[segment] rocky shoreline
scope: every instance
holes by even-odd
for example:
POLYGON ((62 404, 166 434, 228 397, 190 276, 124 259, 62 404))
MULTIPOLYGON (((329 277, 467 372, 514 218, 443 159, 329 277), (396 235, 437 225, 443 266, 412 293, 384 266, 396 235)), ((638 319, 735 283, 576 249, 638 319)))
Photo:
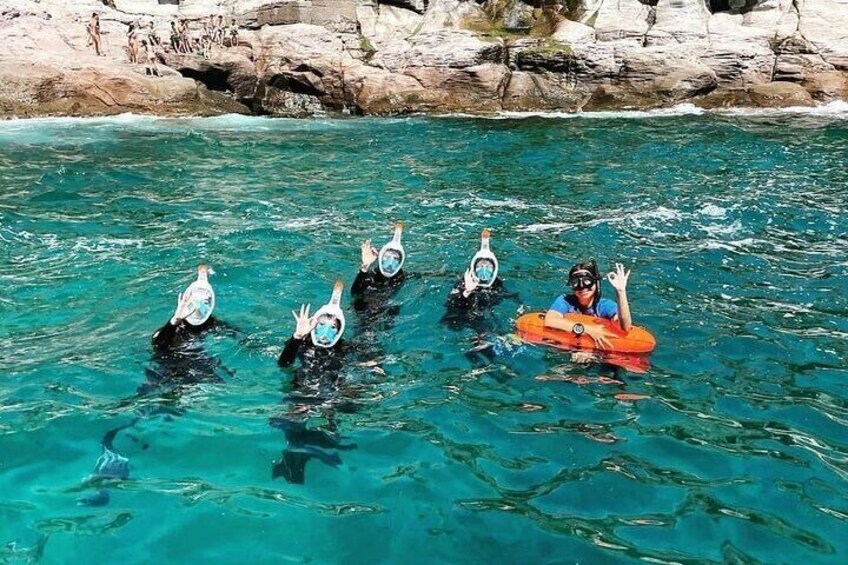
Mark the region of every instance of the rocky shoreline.
POLYGON ((0 7, 0 27, 6 42, 0 54, 0 117, 97 116, 129 112, 162 115, 213 115, 233 113, 296 117, 335 112, 357 115, 391 115, 413 113, 493 113, 507 111, 581 111, 661 108, 686 103, 705 108, 741 106, 768 107, 807 106, 848 98, 848 0, 117 0, 83 0, 70 7, 62 0, 5 0, 0 7), (130 64, 126 52, 126 32, 129 22, 152 22, 165 41, 170 20, 185 17, 194 25, 214 14, 238 20, 240 47, 214 47, 208 57, 157 50, 163 77, 146 76, 143 66, 130 64), (85 24, 93 12, 99 12, 105 55, 98 57, 87 43, 85 24))

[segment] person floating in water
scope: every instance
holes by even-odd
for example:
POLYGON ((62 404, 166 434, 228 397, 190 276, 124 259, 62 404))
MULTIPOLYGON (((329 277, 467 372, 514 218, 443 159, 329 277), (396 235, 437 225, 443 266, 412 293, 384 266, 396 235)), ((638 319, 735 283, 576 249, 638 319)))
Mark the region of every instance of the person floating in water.
POLYGON ((390 297, 402 286, 407 277, 403 270, 406 254, 401 239, 404 225, 399 221, 395 226, 393 238, 377 252, 370 239, 361 243, 361 265, 351 289, 354 311, 359 314, 361 325, 374 329, 379 325, 384 332, 392 326, 379 323, 385 319, 393 318, 399 311, 399 306, 387 306, 390 297), (377 269, 371 269, 376 261, 377 269))
POLYGON ((610 332, 600 326, 587 326, 565 319, 566 314, 575 313, 593 316, 619 322, 621 329, 626 332, 633 326, 626 289, 630 271, 626 271, 621 263, 616 263, 615 270, 606 277, 616 291, 616 301, 601 297, 601 280, 596 261, 592 260, 576 264, 569 270, 568 283, 572 290, 571 294, 563 294, 558 296, 545 315, 545 326, 571 332, 580 335, 584 333, 593 339, 598 347, 602 349, 609 347, 610 332))
POLYGON ((335 432, 335 412, 346 409, 341 391, 343 384, 342 370, 344 366, 346 345, 342 340, 346 324, 344 314, 340 306, 343 285, 341 281, 336 281, 330 301, 310 317, 310 305, 302 305, 299 312, 292 312, 296 322, 295 332, 287 341, 278 359, 279 367, 291 367, 299 358, 302 364, 293 372, 293 391, 287 398, 289 406, 285 414, 271 419, 271 425, 284 431, 288 445, 279 459, 272 464, 272 479, 282 476, 290 483, 301 484, 305 482, 305 466, 310 459, 316 458, 335 468, 342 463, 338 453, 326 450, 352 449, 356 445, 342 444, 335 432), (307 428, 308 419, 317 415, 327 422, 328 431, 307 428))
POLYGON ((196 281, 189 286, 186 291, 178 296, 177 309, 169 321, 153 334, 152 343, 156 349, 166 349, 171 348, 175 341, 185 339, 188 335, 200 333, 214 326, 217 321, 211 316, 215 306, 215 294, 207 278, 212 272, 208 265, 202 264, 198 266, 198 273, 196 281))
POLYGON ((482 356, 484 362, 490 362, 494 354, 489 336, 497 330, 490 317, 491 311, 506 298, 517 298, 516 294, 509 293, 505 290, 503 281, 499 276, 499 261, 490 248, 491 232, 487 229, 481 233, 480 248, 472 258, 469 267, 450 292, 445 305, 446 310, 441 322, 453 331, 471 327, 474 331, 474 347, 465 353, 475 360, 482 356))
POLYGON ((373 290, 398 287, 405 281, 405 274, 403 268, 406 256, 402 243, 403 223, 398 221, 395 226, 392 240, 382 247, 379 252, 373 247, 370 239, 363 242, 361 246, 361 266, 351 289, 351 294, 355 297, 360 297, 373 290), (377 261, 377 268, 372 271, 371 267, 377 261))
MULTIPOLYGON (((212 316, 215 305, 215 294, 208 280, 212 270, 206 265, 200 264, 197 278, 178 298, 176 311, 167 323, 155 332, 152 338, 153 354, 151 367, 146 369, 146 381, 139 386, 135 396, 124 400, 117 404, 119 408, 134 407, 138 398, 155 394, 162 396, 162 402, 156 402, 154 411, 134 417, 132 421, 109 430, 101 440, 102 452, 85 484, 98 485, 105 479, 126 479, 129 475, 130 466, 129 459, 118 452, 114 445, 120 431, 135 427, 142 418, 165 413, 169 417, 182 413, 179 403, 183 391, 200 383, 222 383, 219 371, 232 375, 220 362, 206 353, 200 338, 206 331, 235 330, 212 316)), ((94 495, 79 500, 82 505, 97 506, 108 504, 110 496, 108 490, 100 490, 94 495)))

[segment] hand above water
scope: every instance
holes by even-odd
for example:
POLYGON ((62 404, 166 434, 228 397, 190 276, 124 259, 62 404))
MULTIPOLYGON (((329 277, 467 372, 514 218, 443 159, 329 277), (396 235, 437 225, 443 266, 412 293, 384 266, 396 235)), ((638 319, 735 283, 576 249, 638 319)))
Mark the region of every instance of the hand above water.
POLYGON ((619 263, 615 263, 615 270, 607 275, 607 279, 617 292, 621 293, 625 292, 630 274, 630 270, 625 270, 623 264, 619 263))
POLYGON ((467 269, 464 274, 463 286, 464 284, 463 296, 467 298, 469 296, 477 289, 478 283, 475 279, 470 269, 467 269))
POLYGON ((372 241, 369 239, 362 242, 361 247, 361 271, 366 272, 377 258, 378 254, 377 250, 372 246, 372 241))
POLYGON ((301 305, 299 314, 295 311, 291 311, 296 321, 296 328, 294 334, 294 339, 302 339, 314 329, 317 321, 314 317, 310 317, 310 309, 311 305, 307 304, 301 305))

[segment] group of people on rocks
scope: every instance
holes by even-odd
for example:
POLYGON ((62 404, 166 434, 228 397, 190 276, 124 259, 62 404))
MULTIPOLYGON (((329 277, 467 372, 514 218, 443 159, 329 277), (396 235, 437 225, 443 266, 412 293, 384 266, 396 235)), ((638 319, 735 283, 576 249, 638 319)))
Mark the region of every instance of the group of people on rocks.
MULTIPOLYGON (((168 48, 176 53, 189 54, 193 53, 208 59, 213 46, 223 47, 227 44, 232 47, 239 46, 239 30, 236 18, 232 19, 229 26, 225 23, 223 15, 210 15, 208 21, 203 21, 200 33, 192 33, 188 19, 182 18, 170 22, 170 42, 166 47, 158 33, 152 20, 145 27, 138 21, 129 23, 127 33, 127 53, 131 64, 144 64, 146 74, 157 76, 161 76, 156 54, 157 50, 168 48)), ((88 38, 88 46, 93 46, 97 55, 101 56, 105 54, 103 49, 99 14, 94 12, 85 27, 88 38)))
MULTIPOLYGON (((279 366, 291 371, 291 388, 284 400, 285 407, 269 424, 283 432, 287 443, 279 458, 272 463, 272 478, 282 477, 290 483, 304 483, 306 463, 314 458, 335 468, 342 462, 338 451, 356 448, 355 444, 344 443, 336 428, 336 415, 357 410, 359 391, 355 382, 347 382, 345 367, 376 367, 385 356, 380 349, 380 335, 390 331, 401 307, 392 303, 392 297, 414 274, 405 273, 406 251, 402 242, 403 224, 396 223, 392 239, 378 250, 369 239, 361 242, 361 264, 351 288, 352 302, 349 310, 342 305, 343 282, 336 281, 329 301, 315 311, 306 303, 293 313, 295 324, 276 361, 279 366), (354 340, 343 339, 347 325, 345 309, 354 315, 358 334, 354 340), (319 427, 309 425, 314 419, 328 423, 319 427)), ((199 265, 197 279, 178 297, 176 310, 166 323, 153 334, 154 368, 147 372, 147 382, 139 388, 139 395, 168 391, 170 396, 202 382, 221 382, 222 365, 206 353, 201 336, 209 332, 236 335, 241 332, 213 316, 217 298, 208 278, 213 273, 207 265, 199 265)), ((599 349, 607 348, 610 335, 603 327, 592 328, 570 320, 564 314, 579 313, 615 321, 626 332, 632 324, 626 290, 629 274, 620 263, 607 277, 602 276, 594 260, 575 264, 567 274, 569 291, 558 296, 546 313, 544 325, 591 338, 599 349), (615 290, 616 301, 601 297, 601 282, 605 278, 615 290)), ((520 302, 517 295, 507 292, 499 275, 499 262, 490 245, 490 231, 482 231, 479 248, 446 298, 442 324, 453 330, 470 327, 477 335, 475 347, 465 353, 472 361, 484 356, 489 362, 498 354, 497 349, 485 336, 498 329, 485 323, 493 308, 507 297, 520 302)), ((118 432, 139 423, 140 417, 107 432, 102 442, 103 452, 90 478, 128 478, 129 461, 112 446, 118 432)), ((107 504, 109 493, 103 490, 80 501, 85 505, 107 504)))
POLYGON ((187 54, 196 53, 208 58, 209 53, 214 45, 223 47, 228 42, 230 47, 237 47, 239 43, 238 25, 234 17, 228 27, 224 20, 224 16, 220 15, 216 16, 210 15, 208 21, 204 21, 199 33, 193 35, 190 29, 188 20, 184 18, 170 22, 170 47, 174 52, 187 54))

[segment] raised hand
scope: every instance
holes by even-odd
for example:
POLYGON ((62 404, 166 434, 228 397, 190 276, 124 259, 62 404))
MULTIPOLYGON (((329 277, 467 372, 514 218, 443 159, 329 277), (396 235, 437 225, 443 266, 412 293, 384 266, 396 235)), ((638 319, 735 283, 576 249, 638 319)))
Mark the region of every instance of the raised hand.
POLYGON ((607 275, 607 279, 617 292, 621 293, 625 292, 627 284, 630 274, 630 270, 625 270, 623 264, 619 263, 615 263, 615 270, 607 275))
POLYGON ((314 318, 310 317, 310 309, 311 305, 307 304, 301 306, 299 313, 292 311, 292 314, 296 321, 296 328, 293 336, 297 339, 302 339, 313 330, 317 322, 314 318))
POLYGON ((467 269, 464 274, 464 278, 463 283, 464 287, 463 294, 466 298, 477 289, 478 283, 475 279, 470 269, 467 269))
POLYGON ((369 239, 362 242, 361 247, 361 270, 366 271, 377 258, 378 254, 377 250, 374 248, 370 239, 369 239))

